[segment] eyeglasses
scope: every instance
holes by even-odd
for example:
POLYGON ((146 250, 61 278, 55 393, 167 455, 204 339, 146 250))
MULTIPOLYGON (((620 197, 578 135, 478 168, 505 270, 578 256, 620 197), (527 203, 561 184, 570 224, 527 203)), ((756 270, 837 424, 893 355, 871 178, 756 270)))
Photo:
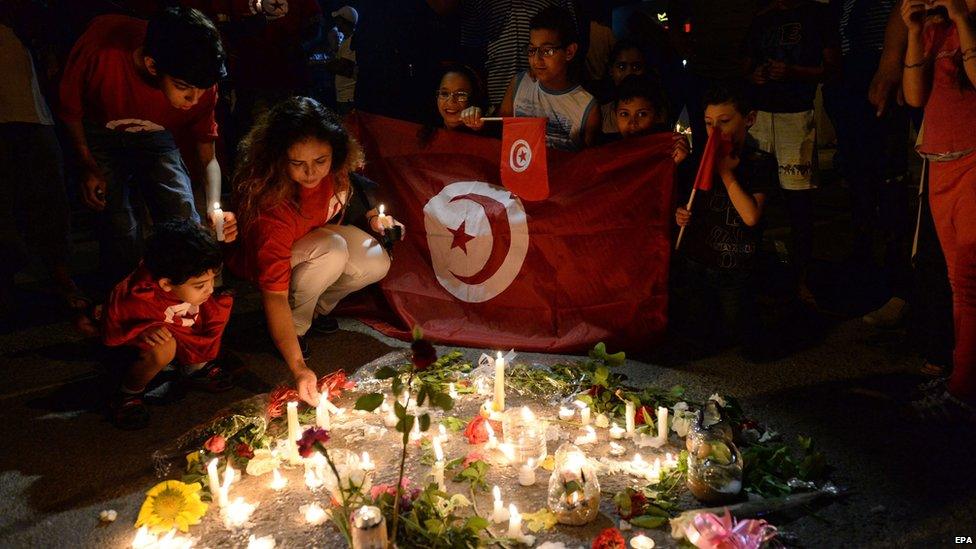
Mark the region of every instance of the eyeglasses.
POLYGON ((528 57, 533 57, 540 53, 544 58, 552 57, 556 52, 558 50, 564 49, 564 46, 545 46, 541 47, 527 46, 524 51, 528 57))
POLYGON ((633 72, 637 73, 643 71, 644 67, 644 62, 634 62, 630 63, 624 62, 618 62, 613 65, 619 71, 625 71, 629 68, 633 72))
POLYGON ((443 90, 437 90, 436 95, 437 99, 445 102, 452 98, 459 104, 467 104, 470 99, 470 93, 465 91, 458 91, 450 92, 443 90))

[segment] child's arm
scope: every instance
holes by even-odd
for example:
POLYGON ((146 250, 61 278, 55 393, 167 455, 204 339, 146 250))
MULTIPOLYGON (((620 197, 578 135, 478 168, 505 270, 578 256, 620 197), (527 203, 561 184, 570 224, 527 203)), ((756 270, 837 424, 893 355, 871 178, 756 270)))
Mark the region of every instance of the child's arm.
POLYGON ((602 130, 602 112, 600 108, 594 104, 593 108, 589 109, 589 113, 584 123, 583 132, 583 139, 584 147, 590 147, 596 145, 602 130))
POLYGON ((731 202, 739 215, 747 226, 756 226, 761 219, 765 197, 763 193, 750 194, 744 190, 737 180, 733 171, 740 163, 742 157, 729 155, 720 160, 719 173, 731 202))
POLYGON ((916 107, 921 107, 925 104, 929 91, 929 63, 925 56, 923 35, 925 11, 928 7, 926 3, 915 0, 907 0, 902 4, 901 11, 902 18, 908 29, 908 39, 904 62, 902 84, 906 102, 910 105, 916 107))
MULTIPOLYGON (((885 113, 893 92, 896 88, 900 96, 901 90, 902 67, 907 40, 907 30, 901 19, 900 9, 892 9, 886 28, 882 54, 878 69, 871 81, 868 94, 869 101, 877 110, 876 114, 879 118, 885 113)), ((898 104, 904 104, 903 97, 897 97, 898 104)))
POLYGON ((499 107, 498 115, 502 117, 509 117, 514 116, 514 98, 516 81, 518 77, 518 74, 511 79, 502 102, 499 107))
POLYGON ((932 5, 945 7, 951 19, 956 26, 960 41, 960 47, 964 69, 972 85, 976 86, 976 37, 966 0, 935 0, 932 5))
POLYGON ((141 333, 138 339, 150 347, 154 347, 164 343, 172 339, 173 337, 170 331, 164 326, 162 327, 155 327, 147 329, 141 333))
MULTIPOLYGON (((476 131, 482 130, 484 126, 484 122, 482 119, 483 113, 480 107, 472 106, 463 110, 460 116, 462 121, 466 127, 476 131)), ((513 107, 514 87, 518 74, 510 82, 503 100, 498 109, 497 116, 504 117, 512 117, 514 111, 513 107)))
POLYGON ((318 404, 319 397, 316 374, 308 368, 302 355, 294 325, 287 291, 274 291, 262 290, 262 299, 270 333, 275 344, 291 371, 296 381, 296 388, 301 398, 307 403, 314 406, 318 404))

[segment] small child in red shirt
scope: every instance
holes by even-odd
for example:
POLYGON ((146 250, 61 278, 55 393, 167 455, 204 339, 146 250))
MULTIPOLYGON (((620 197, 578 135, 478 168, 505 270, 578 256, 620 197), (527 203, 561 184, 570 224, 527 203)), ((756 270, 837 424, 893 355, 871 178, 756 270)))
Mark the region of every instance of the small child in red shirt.
POLYGON ((147 253, 143 264, 115 287, 105 308, 104 343, 110 346, 132 346, 139 349, 139 357, 129 369, 111 406, 112 420, 122 429, 138 429, 148 425, 149 415, 144 400, 144 392, 150 381, 174 360, 183 368, 184 383, 213 393, 231 389, 231 377, 217 362, 223 332, 229 319, 233 299, 227 295, 214 296, 214 280, 223 265, 221 251, 211 233, 191 220, 177 220, 156 225, 153 234, 147 241, 147 253))

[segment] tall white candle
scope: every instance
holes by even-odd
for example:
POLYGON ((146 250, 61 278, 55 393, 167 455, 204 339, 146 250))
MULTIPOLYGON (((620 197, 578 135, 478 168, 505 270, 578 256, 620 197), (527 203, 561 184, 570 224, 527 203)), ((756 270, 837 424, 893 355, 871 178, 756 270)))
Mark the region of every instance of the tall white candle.
POLYGON ((331 420, 329 408, 330 402, 323 395, 316 409, 316 423, 319 428, 330 430, 331 428, 331 420))
POLYGON ((495 365, 494 394, 493 404, 495 411, 500 412, 505 411, 505 361, 500 351, 496 354, 495 365))
POLYGON ((287 403, 288 440, 288 445, 287 443, 289 461, 294 465, 301 464, 301 459, 298 450, 297 442, 301 436, 297 408, 298 403, 294 401, 287 403))
POLYGON ((632 401, 627 401, 625 415, 626 413, 626 432, 629 437, 632 437, 634 435, 636 427, 635 421, 636 409, 636 404, 632 401))
POLYGON ((667 407, 658 407, 657 411, 658 429, 658 438, 666 442, 668 437, 668 413, 669 411, 667 407))
POLYGON ((487 420, 484 424, 486 432, 488 439, 486 443, 486 449, 491 449, 495 448, 498 444, 496 436, 494 430, 491 425, 487 420))
POLYGON ((218 463, 218 458, 213 458, 208 464, 207 468, 208 474, 209 485, 213 501, 220 507, 224 507, 226 503, 217 469, 218 463))
POLYGON ((500 492, 500 488, 496 485, 492 489, 494 503, 492 517, 492 521, 496 523, 501 523, 509 518, 509 514, 503 505, 500 492))
POLYGON ((217 241, 225 241, 224 232, 224 215, 219 202, 215 202, 212 213, 212 217, 217 241))
POLYGON ((515 504, 509 504, 509 518, 508 537, 521 540, 522 534, 521 526, 522 520, 521 516, 516 507, 515 504))
POLYGON ((583 426, 589 425, 591 418, 591 411, 588 405, 584 402, 580 400, 577 400, 573 403, 580 409, 580 414, 581 422, 583 426))
POLYGON ((282 476, 278 467, 273 468, 273 479, 270 485, 271 488, 276 491, 280 491, 287 486, 287 480, 282 476))
POLYGON ((609 429, 609 434, 612 439, 622 439, 625 433, 625 430, 619 426, 615 421, 609 429))
POLYGON ((445 465, 443 451, 440 444, 439 438, 435 437, 433 441, 435 457, 435 462, 433 466, 433 476, 439 490, 445 491, 444 472, 445 465))
POLYGON ((368 452, 364 451, 361 456, 360 467, 363 471, 368 472, 375 470, 375 464, 371 460, 368 452))
POLYGON ((232 484, 235 478, 235 471, 228 461, 225 466, 223 482, 220 488, 222 501, 226 504, 229 500, 229 492, 232 484))
POLYGON ((449 396, 453 399, 457 399, 459 396, 454 382, 450 382, 449 385, 448 392, 449 396))

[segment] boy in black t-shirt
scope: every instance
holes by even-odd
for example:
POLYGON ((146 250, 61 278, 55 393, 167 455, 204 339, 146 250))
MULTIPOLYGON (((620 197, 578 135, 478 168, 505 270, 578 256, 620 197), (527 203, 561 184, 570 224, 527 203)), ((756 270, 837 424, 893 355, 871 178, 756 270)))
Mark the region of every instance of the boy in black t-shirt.
MULTIPOLYGON (((676 210, 676 221, 679 226, 687 226, 679 261, 683 268, 683 279, 690 295, 680 304, 690 313, 689 318, 700 320, 720 317, 722 323, 715 337, 707 339, 720 345, 738 342, 747 350, 755 345, 758 334, 758 315, 755 305, 755 289, 752 281, 757 252, 761 243, 763 210, 767 195, 776 186, 777 164, 771 155, 746 144, 747 130, 755 122, 756 112, 748 105, 743 90, 717 86, 705 94, 705 121, 708 134, 719 130, 732 140, 732 150, 729 155, 715 160, 715 180, 710 191, 698 191, 694 215, 682 206, 676 210), (720 315, 713 314, 717 305, 720 315)), ((709 330, 699 330, 707 336, 709 330)))

